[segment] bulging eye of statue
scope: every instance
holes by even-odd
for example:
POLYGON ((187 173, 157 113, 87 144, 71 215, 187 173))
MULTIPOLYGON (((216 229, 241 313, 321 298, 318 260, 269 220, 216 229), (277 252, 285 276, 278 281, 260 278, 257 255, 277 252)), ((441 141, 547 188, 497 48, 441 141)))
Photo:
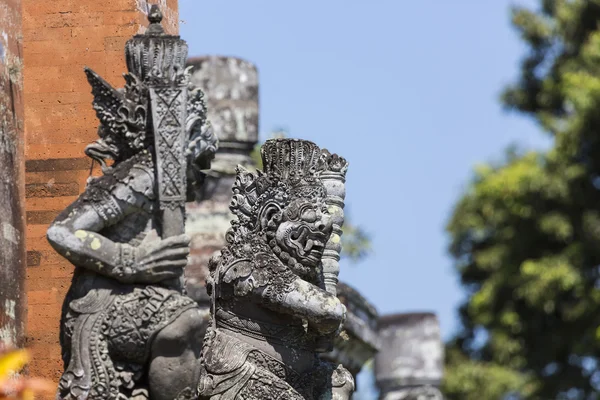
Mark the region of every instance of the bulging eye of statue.
POLYGON ((317 213, 315 208, 311 206, 306 206, 302 208, 301 213, 301 219, 306 222, 311 223, 312 223, 316 222, 318 218, 317 213))

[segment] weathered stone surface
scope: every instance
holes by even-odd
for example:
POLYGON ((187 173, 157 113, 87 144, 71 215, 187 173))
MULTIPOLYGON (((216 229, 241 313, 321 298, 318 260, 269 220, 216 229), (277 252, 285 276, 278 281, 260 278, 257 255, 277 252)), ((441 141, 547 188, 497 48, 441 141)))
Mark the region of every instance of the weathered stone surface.
POLYGON ((13 346, 22 346, 24 338, 25 310, 24 282, 26 257, 25 252, 24 189, 23 97, 22 24, 22 9, 20 0, 2 0, 0 6, 0 185, 0 345, 13 346))
POLYGON ((441 340, 439 324, 436 316, 430 313, 390 314, 379 319, 379 338, 381 348, 386 350, 378 353, 375 359, 375 373, 376 381, 381 393, 380 400, 393 400, 442 399, 438 388, 443 375, 443 344, 441 340))

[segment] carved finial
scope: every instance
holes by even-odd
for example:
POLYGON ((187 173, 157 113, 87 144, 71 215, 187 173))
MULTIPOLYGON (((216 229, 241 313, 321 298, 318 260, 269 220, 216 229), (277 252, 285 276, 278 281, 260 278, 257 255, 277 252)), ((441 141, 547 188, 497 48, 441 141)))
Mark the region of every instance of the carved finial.
POLYGON ((186 42, 176 35, 168 35, 161 25, 163 15, 157 5, 152 5, 148 13, 149 26, 145 33, 136 35, 126 43, 125 49, 128 72, 138 77, 143 83, 147 83, 151 80, 160 81, 164 84, 184 79, 184 74, 188 48, 186 42))
POLYGON ((158 5, 154 4, 156 5, 152 5, 148 15, 148 19, 150 23, 156 23, 160 24, 162 21, 163 16, 158 5))
POLYGON ((148 20, 150 24, 147 31, 147 34, 152 35, 164 34, 164 30, 161 24, 163 17, 163 15, 158 5, 152 5, 148 14, 148 20))

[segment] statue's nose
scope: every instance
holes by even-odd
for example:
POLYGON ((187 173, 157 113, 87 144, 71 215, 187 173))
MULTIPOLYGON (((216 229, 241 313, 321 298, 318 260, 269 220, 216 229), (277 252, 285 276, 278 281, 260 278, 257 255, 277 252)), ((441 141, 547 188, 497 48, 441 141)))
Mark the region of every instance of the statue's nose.
POLYGON ((317 229, 322 232, 329 232, 332 228, 332 217, 326 214, 322 214, 320 219, 317 223, 317 229))

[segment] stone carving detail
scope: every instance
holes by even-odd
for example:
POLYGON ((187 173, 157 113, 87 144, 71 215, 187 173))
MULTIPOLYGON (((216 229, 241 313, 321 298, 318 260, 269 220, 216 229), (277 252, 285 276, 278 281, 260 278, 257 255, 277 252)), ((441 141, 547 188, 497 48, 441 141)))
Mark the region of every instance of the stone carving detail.
POLYGON ((188 47, 179 37, 165 35, 160 24, 162 16, 154 5, 149 14, 150 25, 145 35, 134 36, 126 45, 127 72, 125 89, 115 89, 89 68, 85 71, 92 88, 96 113, 100 123, 98 130, 99 139, 85 148, 86 154, 102 165, 103 176, 90 179, 83 194, 56 218, 46 235, 52 246, 75 266, 73 280, 63 306, 61 324, 61 342, 65 370, 60 381, 57 399, 157 399, 194 398, 197 383, 203 327, 203 320, 195 302, 183 294, 182 276, 189 251, 189 240, 184 234, 184 209, 186 197, 186 180, 191 180, 188 189, 202 182, 202 170, 208 167, 216 149, 216 139, 206 121, 202 93, 189 85, 189 77, 184 68, 188 47))
POLYGON ((333 232, 327 243, 322 262, 325 286, 329 292, 335 295, 338 281, 341 242, 342 228, 344 220, 345 178, 348 165, 347 161, 336 154, 325 153, 327 167, 321 177, 327 192, 326 202, 329 212, 332 216, 333 220, 333 232))
POLYGON ((238 166, 230 209, 236 217, 226 236, 227 244, 209 264, 210 276, 207 287, 212 298, 211 323, 204 341, 199 395, 204 399, 349 399, 354 388, 354 381, 347 369, 319 360, 318 349, 321 338, 338 335, 345 319, 345 308, 335 295, 325 289, 321 262, 325 246, 332 233, 333 221, 326 202, 327 193, 321 177, 327 170, 329 153, 320 149, 313 142, 291 139, 274 139, 266 142, 261 149, 264 171, 252 172, 238 166))

